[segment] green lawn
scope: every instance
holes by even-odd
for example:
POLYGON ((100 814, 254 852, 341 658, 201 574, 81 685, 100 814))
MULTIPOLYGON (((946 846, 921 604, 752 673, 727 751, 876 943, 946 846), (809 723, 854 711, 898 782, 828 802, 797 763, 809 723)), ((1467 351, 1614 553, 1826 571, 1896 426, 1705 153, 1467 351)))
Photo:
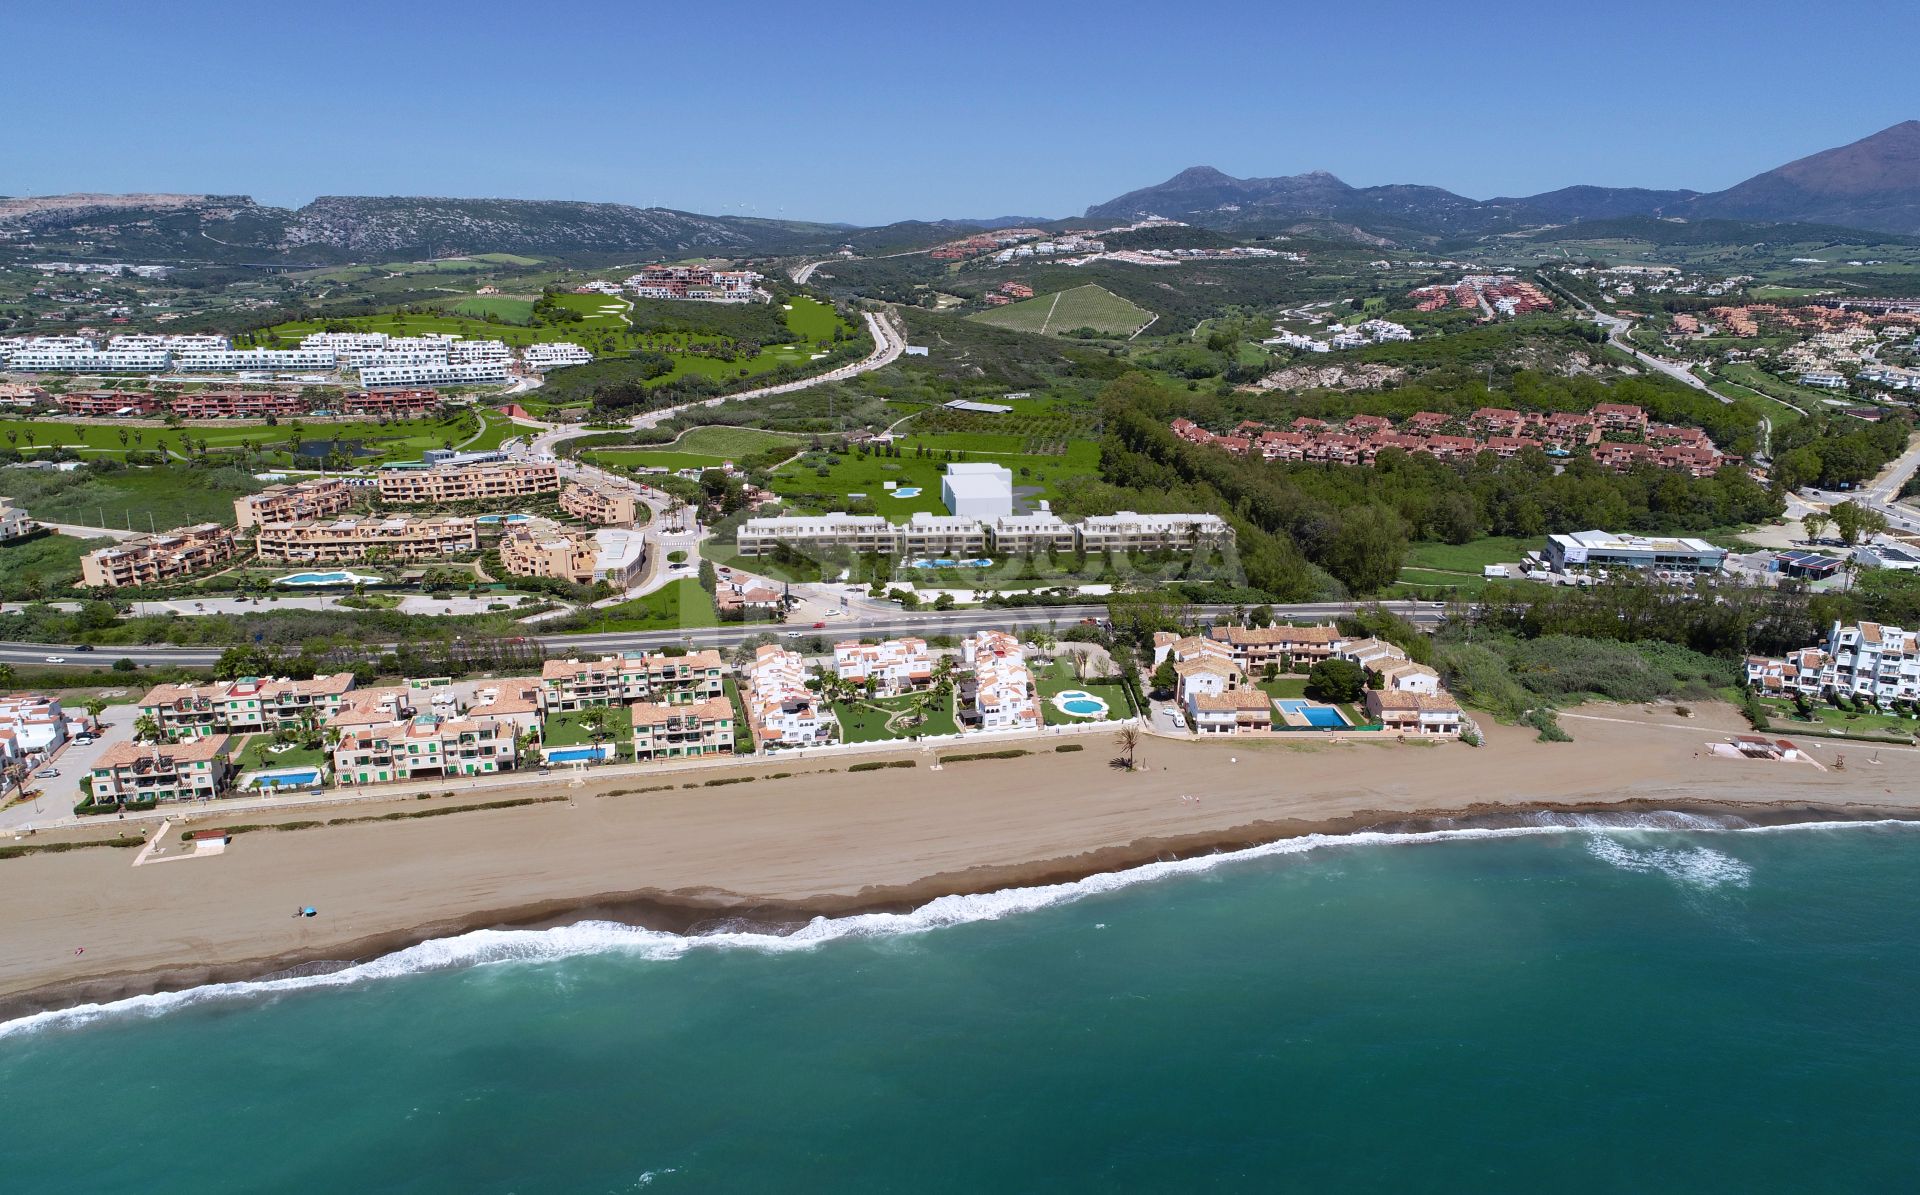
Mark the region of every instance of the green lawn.
POLYGON ((1133 711, 1124 687, 1120 684, 1087 682, 1076 678, 1069 662, 1064 657, 1034 675, 1045 725, 1068 725, 1095 720, 1068 714, 1057 707, 1050 699, 1054 695, 1068 689, 1084 691, 1105 701, 1108 707, 1105 718, 1114 719, 1129 717, 1133 711))
MULTIPOLYGON (((938 437, 926 438, 931 454, 923 458, 914 454, 922 442, 921 437, 908 437, 900 442, 901 457, 808 454, 783 466, 774 474, 772 487, 777 494, 795 499, 796 504, 824 510, 843 508, 850 494, 861 493, 873 501, 879 513, 899 521, 917 511, 945 513, 939 484, 946 462, 938 437), (894 497, 884 486, 888 480, 920 491, 912 497, 894 497), (814 466, 816 461, 828 467, 824 478, 814 466)), ((968 451, 967 460, 1003 464, 1014 471, 1014 485, 1039 487, 1042 497, 1059 499, 1058 483, 1068 478, 1093 476, 1098 469, 1099 444, 1090 440, 1075 440, 1062 455, 1030 455, 968 451)))
POLYGON ((324 748, 308 748, 297 745, 276 754, 267 749, 275 744, 272 734, 256 734, 249 738, 234 757, 234 766, 239 772, 259 769, 307 766, 324 767, 330 762, 324 748))
POLYGON ((597 618, 590 630, 596 632, 667 630, 679 628, 710 628, 718 625, 718 617, 711 599, 694 579, 672 581, 661 589, 643 597, 595 611, 597 618))
POLYGON ((478 296, 464 300, 450 309, 457 314, 478 317, 493 316, 512 324, 528 324, 532 317, 533 301, 502 296, 478 296))
POLYGON ((844 742, 865 742, 957 733, 952 696, 941 697, 929 692, 924 694, 909 694, 888 698, 858 699, 854 701, 835 703, 832 708, 839 721, 844 742), (892 733, 886 726, 889 718, 897 713, 924 709, 926 721, 912 728, 892 733))
POLYGON ((40 597, 51 591, 76 587, 80 584, 80 558, 87 553, 111 543, 110 539, 81 539, 59 534, 52 534, 0 546, 0 599, 22 600, 40 597))
POLYGON ((1307 698, 1306 689, 1307 681, 1305 677, 1283 676, 1257 682, 1257 687, 1271 698, 1282 699, 1307 698))
POLYGON ((129 452, 165 452, 178 458, 188 455, 188 439, 196 447, 203 442, 211 454, 246 447, 267 454, 275 463, 298 464, 287 450, 296 426, 312 454, 303 460, 309 464, 336 441, 362 465, 418 458, 420 451, 466 440, 482 427, 473 411, 458 408, 436 416, 381 424, 376 421, 326 421, 289 419, 272 426, 260 422, 196 421, 173 427, 127 427, 103 423, 0 419, 0 437, 28 456, 36 449, 69 448, 83 456, 123 460, 129 452))
POLYGON ((629 707, 614 706, 596 711, 589 710, 558 712, 550 715, 543 724, 543 747, 560 747, 586 745, 595 741, 588 725, 589 715, 604 715, 606 720, 600 741, 614 743, 623 755, 630 755, 632 748, 632 715, 629 707))
POLYGON ((1063 333, 1085 327, 1113 335, 1127 336, 1154 318, 1155 314, 1097 285, 1087 284, 977 313, 968 318, 990 325, 1031 332, 1063 333))
MULTIPOLYGON (((1891 713, 1858 713, 1848 710, 1844 711, 1823 701, 1815 701, 1812 708, 1814 718, 1819 727, 1828 731, 1854 734, 1891 735, 1907 738, 1913 738, 1920 722, 1891 713)), ((1807 728, 1809 724, 1800 720, 1791 702, 1763 700, 1761 704, 1767 709, 1775 733, 1791 734, 1795 729, 1807 728)))

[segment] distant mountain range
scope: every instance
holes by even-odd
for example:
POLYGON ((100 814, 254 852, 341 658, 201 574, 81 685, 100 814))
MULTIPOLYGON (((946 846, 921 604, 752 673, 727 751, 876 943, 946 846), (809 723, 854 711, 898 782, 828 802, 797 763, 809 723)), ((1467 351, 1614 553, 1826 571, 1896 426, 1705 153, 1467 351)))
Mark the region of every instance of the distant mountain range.
POLYGON ((1531 196, 1475 200, 1432 186, 1396 185, 1356 188, 1323 171, 1272 178, 1235 178, 1210 167, 1192 167, 1163 182, 1087 208, 1088 219, 1124 220, 1154 215, 1233 231, 1304 219, 1323 219, 1356 225, 1376 233, 1436 236, 1482 234, 1555 223, 1637 216, 1822 224, 1901 234, 1920 234, 1920 121, 1907 121, 1851 144, 1805 157, 1718 192, 1575 186, 1531 196))
POLYGON ((706 215, 617 204, 539 200, 324 196, 296 210, 260 205, 242 195, 73 195, 0 200, 0 229, 51 243, 90 242, 97 252, 156 259, 323 263, 401 259, 493 252, 557 255, 585 253, 679 256, 696 253, 735 255, 797 251, 845 237, 845 226, 706 215))
POLYGON ((246 196, 199 194, 64 195, 0 200, 0 245, 30 243, 57 252, 151 261, 329 264, 506 252, 545 256, 669 258, 701 254, 740 256, 811 253, 849 244, 867 256, 907 251, 986 229, 1024 223, 1050 229, 1158 215, 1230 233, 1305 232, 1370 242, 1446 240, 1583 222, 1665 218, 1824 225, 1900 234, 1920 234, 1920 121, 1907 121, 1849 145, 1803 158, 1719 192, 1573 186, 1532 196, 1475 200, 1433 186, 1397 185, 1356 188, 1323 171, 1272 178, 1235 178, 1205 165, 1087 209, 1085 219, 1063 222, 1026 217, 902 222, 877 228, 725 216, 607 203, 544 200, 326 196, 296 209, 259 205, 246 196))

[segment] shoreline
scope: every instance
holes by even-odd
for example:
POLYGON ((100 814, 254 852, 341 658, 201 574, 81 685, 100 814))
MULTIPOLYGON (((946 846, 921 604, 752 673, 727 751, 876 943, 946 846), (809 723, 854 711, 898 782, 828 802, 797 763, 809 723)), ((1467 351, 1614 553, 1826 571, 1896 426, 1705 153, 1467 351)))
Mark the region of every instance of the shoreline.
POLYGON ((0 898, 17 911, 0 971, 0 1020, 161 992, 336 971, 427 942, 487 929, 541 930, 596 920, 695 936, 721 926, 785 934, 815 918, 912 911, 938 898, 1069 883, 1159 862, 1221 854, 1306 836, 1543 827, 1551 816, 1672 814, 1757 826, 1920 819, 1920 793, 1893 792, 1890 774, 1699 758, 1697 744, 1728 733, 1726 709, 1682 724, 1637 716, 1581 728, 1576 744, 1534 744, 1527 733, 1501 727, 1487 747, 1150 744, 1142 752, 1148 772, 1107 775, 1106 760, 1050 755, 851 776, 824 768, 765 783, 631 796, 577 789, 563 801, 418 820, 239 835, 225 856, 133 870, 124 850, 84 850, 0 862, 0 898), (320 907, 320 919, 287 919, 294 900, 320 907), (1562 767, 1603 769, 1578 781, 1554 774, 1562 767), (84 957, 63 943, 79 934, 88 942, 84 957))
POLYGON ((612 893, 491 910, 303 952, 215 965, 177 965, 130 973, 108 973, 0 995, 0 1024, 30 1015, 221 984, 269 981, 345 970, 426 943, 486 930, 542 931, 596 921, 693 937, 719 926, 782 936, 818 918, 836 919, 874 913, 910 913, 940 898, 1077 883, 1097 875, 1126 872, 1149 864, 1224 855, 1314 835, 1335 839, 1366 833, 1413 836, 1435 832, 1532 828, 1545 832, 1578 833, 1580 827, 1541 823, 1541 816, 1645 816, 1666 813, 1713 820, 1730 819, 1748 824, 1723 826, 1723 830, 1920 821, 1920 811, 1898 806, 1822 806, 1793 802, 1725 803, 1646 801, 1545 805, 1525 810, 1493 805, 1399 814, 1387 823, 1363 814, 1315 825, 1256 824, 1204 842, 1146 841, 1023 866, 981 868, 847 897, 747 904, 718 895, 704 898, 650 890, 612 893))

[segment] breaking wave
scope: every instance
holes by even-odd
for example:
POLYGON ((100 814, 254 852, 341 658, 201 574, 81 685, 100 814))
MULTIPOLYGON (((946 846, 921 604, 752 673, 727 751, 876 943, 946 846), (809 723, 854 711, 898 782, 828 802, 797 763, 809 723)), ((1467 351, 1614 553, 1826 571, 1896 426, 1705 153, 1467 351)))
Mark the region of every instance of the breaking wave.
POLYGON ((917 934, 977 922, 989 921, 1232 864, 1335 847, 1414 845, 1441 842, 1572 834, 1586 834, 1591 855, 1625 871, 1661 873, 1697 887, 1749 884, 1751 866, 1705 847, 1631 847, 1614 836, 1622 832, 1749 833, 1768 830, 1914 826, 1904 821, 1824 822, 1765 827, 1674 812, 1642 814, 1535 814, 1525 824, 1495 828, 1458 828, 1399 833, 1372 831, 1341 835, 1314 834, 1228 852, 1156 862, 1065 883, 941 897, 906 913, 869 913, 836 918, 818 917, 790 933, 732 929, 686 935, 597 920, 538 930, 482 930, 424 942, 375 959, 325 972, 213 984, 29 1014, 0 1024, 0 1037, 47 1028, 75 1028, 107 1017, 157 1017, 185 1007, 296 991, 353 986, 377 980, 499 963, 541 963, 594 954, 621 954, 665 962, 701 950, 747 949, 773 953, 811 949, 840 940, 917 934))

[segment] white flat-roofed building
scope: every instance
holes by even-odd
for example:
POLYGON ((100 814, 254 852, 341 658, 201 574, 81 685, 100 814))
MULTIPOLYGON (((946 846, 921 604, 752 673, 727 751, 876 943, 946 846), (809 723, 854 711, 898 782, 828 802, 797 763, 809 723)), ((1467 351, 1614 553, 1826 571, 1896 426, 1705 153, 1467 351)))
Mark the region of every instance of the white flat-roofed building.
POLYGON ((522 359, 528 367, 539 370, 584 364, 593 361, 592 353, 582 346, 568 342, 546 342, 528 345, 522 351, 522 359))
POLYGON ((505 382, 508 378, 508 363, 504 361, 455 364, 442 364, 362 367, 359 371, 360 384, 366 387, 476 385, 505 382))
POLYGON ((977 517, 958 515, 938 515, 925 512, 914 512, 906 524, 897 528, 899 549, 902 554, 915 557, 981 557, 988 549, 988 526, 977 517))
POLYGON ((331 350, 299 348, 293 349, 256 349, 196 350, 175 355, 172 368, 181 372, 226 372, 316 370, 334 370, 338 356, 331 350))
POLYGON ((29 348, 16 350, 7 362, 8 368, 21 371, 108 373, 154 373, 167 369, 172 356, 164 349, 100 350, 89 348, 29 348))
POLYGON ((382 351, 392 338, 389 334, 377 332, 315 332, 304 336, 301 341, 301 347, 310 349, 332 351, 338 354, 357 351, 382 351))
POLYGON ((49 752, 67 740, 69 721, 58 697, 28 694, 10 694, 0 697, 0 762, 13 762, 28 754, 49 752))
POLYGON ((941 481, 943 501, 952 515, 988 519, 1011 515, 1013 502, 1013 473, 1008 467, 996 464, 964 462, 947 465, 941 481))
POLYGON ((1217 515, 1189 513, 1145 514, 1122 510, 1112 515, 1089 516, 1078 524, 1079 547, 1089 553, 1107 551, 1157 551, 1223 548, 1233 543, 1234 533, 1224 519, 1217 515))
POLYGON ((453 340, 447 347, 446 357, 450 364, 509 364, 512 359, 512 351, 504 342, 494 339, 476 340, 453 340))
POLYGON ((1625 568, 1693 573, 1712 573, 1721 571, 1728 551, 1698 538, 1649 537, 1590 530, 1581 532, 1549 535, 1545 549, 1546 559, 1555 572, 1579 572, 1594 568, 1625 568))
POLYGON ((448 364, 448 355, 444 349, 393 351, 388 350, 355 352, 341 355, 341 368, 353 368, 364 371, 369 368, 392 368, 414 366, 443 366, 448 364))
POLYGON ((816 516, 783 516, 752 518, 742 523, 737 534, 738 551, 746 557, 770 554, 780 543, 799 551, 842 548, 861 553, 895 553, 898 547, 896 528, 885 517, 842 513, 816 516))
POLYGON ((1024 515, 1005 515, 991 521, 987 526, 994 553, 1014 555, 1055 551, 1074 551, 1078 541, 1075 526, 1050 512, 1043 511, 1024 515))

